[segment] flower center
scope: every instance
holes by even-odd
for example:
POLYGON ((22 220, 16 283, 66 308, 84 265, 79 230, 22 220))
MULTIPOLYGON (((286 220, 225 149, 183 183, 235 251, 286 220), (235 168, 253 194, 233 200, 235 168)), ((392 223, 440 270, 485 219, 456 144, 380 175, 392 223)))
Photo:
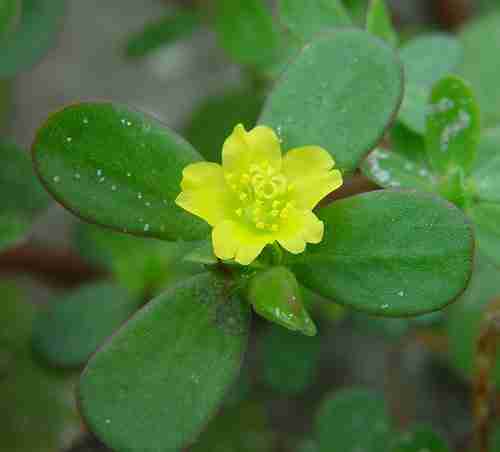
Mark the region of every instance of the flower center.
POLYGON ((258 229, 265 231, 277 232, 280 229, 282 220, 287 218, 293 205, 293 201, 289 201, 289 194, 293 190, 293 186, 289 184, 285 176, 275 169, 267 163, 267 161, 260 164, 252 164, 248 171, 238 176, 231 173, 225 175, 227 184, 236 195, 240 204, 235 213, 258 229))

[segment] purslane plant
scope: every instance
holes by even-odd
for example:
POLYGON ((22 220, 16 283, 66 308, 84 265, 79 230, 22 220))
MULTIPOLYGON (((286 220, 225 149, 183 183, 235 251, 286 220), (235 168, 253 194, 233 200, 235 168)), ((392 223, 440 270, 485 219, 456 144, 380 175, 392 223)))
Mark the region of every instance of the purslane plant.
POLYGON ((267 319, 310 335, 315 331, 301 302, 301 284, 342 304, 377 315, 406 316, 440 309, 464 292, 472 269, 473 240, 471 227, 461 211, 438 197, 412 191, 382 190, 338 200, 311 213, 320 199, 334 189, 353 172, 367 152, 378 143, 399 109, 403 91, 402 67, 394 50, 364 31, 348 29, 325 33, 309 43, 287 69, 267 99, 258 127, 248 132, 238 125, 223 149, 223 167, 205 162, 193 147, 174 132, 144 114, 108 103, 81 103, 54 113, 38 131, 33 147, 34 164, 41 181, 54 198, 83 219, 128 233, 167 240, 194 241, 184 255, 206 265, 206 271, 171 287, 140 310, 90 360, 81 378, 79 393, 81 410, 89 426, 113 449, 132 451, 173 451, 192 441, 219 403, 239 370, 249 331, 250 305, 267 319), (223 231, 213 234, 216 259, 211 254, 210 227, 196 214, 223 231), (277 240, 285 250, 266 245, 277 240), (280 146, 289 151, 281 156, 280 146), (333 155, 338 169, 333 170, 333 155))

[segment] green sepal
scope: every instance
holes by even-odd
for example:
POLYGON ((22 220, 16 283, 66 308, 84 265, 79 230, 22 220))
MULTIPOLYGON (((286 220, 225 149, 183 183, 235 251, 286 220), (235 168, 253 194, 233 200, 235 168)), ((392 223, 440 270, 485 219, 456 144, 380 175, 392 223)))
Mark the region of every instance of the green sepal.
POLYGON ((316 327, 309 315, 303 304, 300 288, 294 275, 286 267, 274 267, 257 273, 250 281, 248 287, 248 298, 255 312, 270 321, 278 324, 290 330, 300 332, 308 336, 314 336, 317 331, 316 327))

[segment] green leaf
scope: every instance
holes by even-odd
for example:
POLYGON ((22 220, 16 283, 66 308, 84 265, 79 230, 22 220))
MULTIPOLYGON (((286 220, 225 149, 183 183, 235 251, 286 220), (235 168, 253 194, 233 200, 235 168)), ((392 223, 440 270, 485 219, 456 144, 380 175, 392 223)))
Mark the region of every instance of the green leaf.
POLYGON ((389 134, 391 145, 391 149, 407 159, 421 163, 427 164, 427 156, 425 146, 425 140, 423 136, 416 133, 409 129, 402 122, 398 122, 390 129, 389 134))
POLYGON ((331 152, 341 170, 348 173, 354 171, 363 156, 377 144, 398 109, 402 94, 402 72, 400 63, 393 51, 376 38, 363 31, 349 29, 326 33, 308 45, 286 71, 268 99, 259 122, 275 129, 283 141, 285 150, 306 145, 319 145, 331 152))
POLYGON ((196 443, 190 448, 190 452, 271 452, 275 450, 273 447, 274 438, 272 433, 269 428, 266 413, 262 404, 247 402, 238 406, 226 409, 218 416, 210 422, 207 429, 201 434, 196 443))
POLYGON ((480 139, 478 150, 478 159, 469 181, 468 187, 471 192, 472 200, 467 206, 466 212, 475 222, 478 245, 482 252, 488 256, 500 267, 500 213, 500 198, 499 194, 500 186, 498 179, 498 171, 500 171, 500 127, 483 132, 480 139))
POLYGON ((360 450, 367 452, 386 452, 390 433, 390 424, 384 400, 377 394, 362 388, 350 388, 336 391, 324 400, 316 416, 315 422, 316 430, 316 436, 319 446, 319 452, 356 452, 360 450))
POLYGON ((21 12, 21 0, 3 0, 0 3, 0 42, 14 30, 18 24, 21 12))
POLYGON ((399 119, 408 127, 417 133, 424 134, 426 126, 427 105, 431 87, 442 78, 457 69, 463 58, 463 52, 459 41, 450 36, 435 33, 416 38, 412 40, 402 47, 400 54, 405 70, 405 95, 399 115, 399 119))
MULTIPOLYGON (((447 316, 446 329, 448 338, 449 356, 452 364, 460 373, 468 378, 472 378, 475 365, 475 351, 480 332, 480 327, 486 307, 500 292, 500 282, 498 276, 498 270, 486 256, 479 252, 476 256, 471 281, 464 295, 447 310, 447 316)), ((500 384, 500 359, 498 359, 495 374, 495 380, 500 384)))
POLYGON ((136 58, 146 56, 151 52, 160 48, 166 46, 191 34, 200 24, 200 19, 198 14, 193 10, 183 9, 147 24, 141 31, 131 36, 127 42, 126 53, 127 57, 136 58))
POLYGON ((302 0, 279 0, 280 12, 280 17, 281 21, 293 35, 296 38, 303 41, 309 41, 316 35, 333 28, 350 26, 352 23, 347 12, 342 4, 341 0, 309 0, 306 2, 302 0))
POLYGON ((319 360, 320 354, 321 342, 319 337, 313 338, 291 333, 282 328, 272 327, 263 338, 262 342, 263 360, 263 379, 274 390, 284 394, 293 395, 300 393, 313 383, 319 360))
POLYGON ((217 0, 215 6, 216 10, 215 27, 221 47, 239 64, 262 67, 271 65, 276 61, 280 47, 280 36, 269 11, 268 12, 262 0, 217 0))
POLYGON ((33 156, 36 169, 42 181, 53 197, 71 211, 85 220, 133 234, 169 240, 187 239, 185 240, 203 239, 208 233, 208 225, 175 205, 175 199, 180 192, 180 184, 184 167, 201 159, 198 153, 182 138, 145 114, 107 103, 83 103, 68 107, 52 115, 38 131, 33 146, 33 156))
POLYGON ((256 313, 270 321, 278 324, 292 331, 298 331, 308 336, 314 336, 317 331, 316 327, 309 315, 303 304, 300 288, 294 275, 286 267, 274 267, 267 270, 260 272, 250 280, 248 291, 248 297, 256 313))
POLYGON ((196 247, 184 256, 183 260, 188 262, 205 264, 206 265, 211 265, 215 264, 219 262, 218 258, 214 255, 213 246, 211 240, 201 241, 201 245, 196 247))
POLYGON ((2 196, 0 203, 0 251, 16 244, 26 238, 30 231, 35 220, 48 206, 50 200, 35 176, 29 155, 14 145, 0 140, 0 192, 2 196))
POLYGON ((427 117, 426 146, 431 166, 441 173, 446 174, 458 170, 468 173, 474 164, 480 135, 480 125, 479 110, 472 91, 466 82, 456 76, 448 76, 436 84, 432 90, 430 101, 430 110, 427 117))
POLYGON ((83 365, 102 343, 130 317, 140 307, 141 301, 130 296, 127 291, 109 283, 97 283, 84 286, 73 292, 56 298, 50 304, 48 309, 39 313, 34 323, 33 344, 36 351, 53 365, 61 367, 73 367, 83 365))
POLYGON ((467 285, 472 269, 473 236, 470 224, 458 209, 440 198, 421 193, 401 191, 382 190, 355 196, 337 201, 319 211, 319 218, 325 222, 325 234, 322 242, 317 245, 309 245, 307 252, 294 258, 296 275, 300 282, 336 302, 370 313, 386 316, 406 316, 420 314, 440 309, 460 295, 467 285))
POLYGON ((498 87, 498 43, 500 39, 500 10, 495 13, 490 14, 469 23, 461 32, 460 39, 464 49, 464 58, 460 70, 461 75, 470 82, 477 97, 481 112, 483 125, 487 127, 497 126, 500 121, 500 91, 498 87))
POLYGON ((398 187, 416 189, 423 191, 432 192, 436 190, 436 178, 425 163, 417 162, 402 155, 396 152, 391 152, 381 149, 374 149, 362 163, 361 168, 362 172, 371 180, 383 188, 398 187))
POLYGON ((227 388, 237 375, 246 346, 249 324, 249 311, 247 305, 234 296, 228 296, 226 284, 209 274, 202 274, 172 288, 151 302, 123 327, 90 361, 82 376, 79 390, 81 411, 90 428, 113 449, 134 452, 160 452, 175 451, 195 438, 221 401, 227 388))
POLYGON ((79 222, 76 232, 76 240, 80 253, 91 262, 109 268, 118 282, 135 296, 142 297, 146 294, 155 294, 172 284, 204 271, 204 267, 198 263, 190 262, 183 260, 186 253, 191 253, 194 248, 200 246, 202 242, 167 242, 121 234, 99 227, 79 222))
POLYGON ((31 353, 31 327, 36 311, 35 305, 27 301, 23 292, 13 285, 0 282, 0 296, 2 301, 0 317, 0 398, 1 402, 0 419, 0 433, 2 449, 11 452, 52 452, 56 450, 65 450, 80 432, 80 424, 72 394, 74 380, 72 375, 49 370, 41 366, 31 353))
POLYGON ((390 12, 385 3, 384 0, 370 0, 369 7, 367 13, 367 22, 366 27, 368 31, 374 35, 379 37, 393 47, 397 47, 398 43, 398 37, 396 32, 393 27, 392 20, 390 12))
POLYGON ((9 78, 20 72, 28 69, 46 54, 45 53, 54 45, 65 11, 66 0, 22 0, 21 15, 19 23, 14 32, 10 33, 0 44, 0 78, 9 78))
POLYGON ((390 452, 449 452, 450 450, 445 441, 430 428, 425 426, 420 426, 415 428, 410 432, 401 434, 400 436, 391 447, 390 452))
POLYGON ((207 98, 194 113, 185 129, 186 138, 207 160, 220 163, 223 144, 234 128, 236 124, 241 123, 249 130, 255 126, 263 104, 263 99, 261 94, 249 88, 244 88, 207 98))

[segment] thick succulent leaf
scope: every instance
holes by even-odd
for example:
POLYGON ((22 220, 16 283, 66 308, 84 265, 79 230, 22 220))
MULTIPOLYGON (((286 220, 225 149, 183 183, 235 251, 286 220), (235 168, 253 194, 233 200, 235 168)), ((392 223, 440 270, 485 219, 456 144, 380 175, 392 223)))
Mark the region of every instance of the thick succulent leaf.
POLYGON ((313 384, 318 368, 321 346, 321 341, 319 337, 309 337, 291 333, 282 328, 272 327, 262 338, 263 368, 262 374, 265 383, 279 393, 291 395, 299 394, 313 384))
MULTIPOLYGON (((472 378, 475 365, 474 360, 477 341, 479 337, 481 323, 487 305, 500 294, 500 281, 498 277, 498 270, 487 256, 480 252, 476 254, 473 273, 470 284, 463 296, 447 310, 446 330, 448 335, 449 355, 452 364, 465 378, 472 378)), ((500 383, 500 358, 498 360, 494 374, 496 382, 500 383)))
POLYGON ((445 34, 430 34, 412 40, 402 47, 400 54, 405 70, 405 94, 399 116, 399 120, 412 130, 421 134, 425 133, 427 105, 431 88, 435 83, 445 76, 457 70, 463 58, 463 51, 458 40, 445 34))
POLYGON ((393 27, 390 12, 384 0, 371 0, 369 6, 367 13, 367 22, 366 27, 368 31, 374 35, 379 37, 384 40, 393 47, 397 47, 398 41, 397 33, 393 27))
POLYGON ((34 349, 49 362, 54 365, 62 367, 71 367, 84 365, 89 358, 108 337, 138 309, 141 301, 134 298, 125 290, 113 284, 107 283, 96 283, 81 287, 71 293, 58 297, 51 302, 48 309, 39 313, 34 323, 33 340, 34 349))
POLYGON ((399 153, 387 151, 383 149, 374 149, 361 164, 361 169, 368 178, 380 186, 385 188, 396 187, 415 189, 431 192, 435 191, 436 178, 425 163, 420 162, 416 162, 399 153))
POLYGON ((54 45, 65 12, 66 0, 22 0, 21 15, 16 29, 0 42, 0 78, 8 78, 13 76, 18 72, 29 69, 35 63, 54 45))
POLYGON ((266 102, 260 123, 274 128, 282 139, 285 150, 308 145, 319 145, 330 152, 343 172, 353 172, 364 155, 375 146, 390 123, 400 104, 403 86, 401 65, 395 53, 380 40, 363 31, 349 29, 326 33, 309 44, 288 68, 266 102))
POLYGON ((261 68, 271 65, 277 60, 280 47, 280 36, 270 13, 262 0, 217 0, 215 6, 216 10, 215 21, 215 28, 220 44, 233 59, 240 64, 254 66, 261 68))
POLYGON ((17 27, 21 12, 21 0, 3 0, 0 4, 0 43, 10 33, 17 27))
POLYGON ((295 271, 300 282, 321 294, 337 302, 362 311, 385 316, 403 316, 420 314, 440 309, 460 295, 466 288, 472 268, 474 242, 471 226, 461 211, 440 198, 421 193, 406 191, 381 190, 351 197, 333 203, 319 212, 319 218, 325 222, 325 234, 322 242, 317 245, 309 245, 306 253, 295 258, 295 271))
POLYGON ((201 159, 198 153, 181 137, 146 115, 120 106, 107 103, 83 103, 70 106, 52 115, 38 131, 32 148, 35 166, 40 178, 53 197, 71 211, 85 220, 133 234, 170 240, 184 239, 189 240, 204 238, 208 233, 208 225, 175 205, 175 199, 179 193, 183 167, 201 159))
POLYGON ((169 45, 178 40, 190 35, 200 24, 200 19, 197 13, 188 9, 183 9, 147 24, 142 30, 129 38, 126 48, 126 55, 131 58, 136 58, 145 56, 161 47, 169 45))
POLYGON ((0 319, 0 374, 1 378, 0 393, 1 406, 0 415, 0 434, 2 450, 13 452, 49 452, 66 449, 80 432, 80 422, 76 410, 76 405, 72 395, 75 375, 53 371, 41 366, 38 360, 33 357, 31 350, 31 326, 36 313, 36 306, 25 299, 23 292, 11 284, 0 283, 1 310, 0 319))
POLYGON ((279 0, 280 12, 280 20, 284 25, 292 34, 296 38, 303 41, 310 41, 316 35, 332 28, 350 26, 352 23, 346 10, 340 0, 310 0, 306 1, 300 0, 279 0))
POLYGON ((401 434, 391 447, 389 452, 449 452, 450 450, 445 440, 441 438, 441 436, 434 432, 432 428, 424 426, 414 427, 412 431, 401 434))
POLYGON ((316 416, 315 422, 316 430, 316 438, 318 442, 320 452, 356 452, 360 450, 368 452, 386 452, 388 442, 391 436, 389 419, 385 402, 379 395, 362 388, 350 388, 337 391, 325 398, 316 416))
POLYGON ((461 32, 460 39, 464 49, 464 58, 460 70, 460 74, 471 83, 479 102, 483 124, 488 127, 496 127, 500 122, 500 91, 498 87, 498 66, 499 62, 498 49, 498 43, 500 39, 500 10, 469 23, 461 32))
POLYGON ((205 99, 192 116, 184 131, 186 138, 207 160, 220 163, 223 143, 232 132, 236 124, 242 123, 248 131, 255 126, 263 104, 263 95, 250 88, 244 88, 205 99))
POLYGON ((0 141, 0 191, 1 195, 0 204, 0 251, 17 243, 25 238, 30 231, 34 221, 49 205, 50 199, 36 177, 28 154, 11 143, 0 141))
POLYGON ((426 147, 431 165, 436 171, 444 174, 458 170, 468 174, 475 161, 480 134, 480 125, 479 110, 470 86, 463 80, 455 76, 449 76, 439 81, 433 88, 430 97, 430 107, 427 118, 426 147))
POLYGON ((210 274, 202 274, 172 288, 151 302, 121 329, 90 361, 82 376, 79 390, 81 411, 90 428, 113 449, 122 451, 153 452, 176 451, 194 439, 221 401, 226 390, 236 377, 246 345, 249 325, 249 308, 234 295, 229 296, 225 282, 210 274))
POLYGON ((272 267, 270 269, 260 272, 250 280, 248 291, 248 298, 252 305, 256 313, 270 321, 278 324, 292 331, 298 331, 309 336, 314 336, 317 331, 316 327, 303 304, 301 290, 294 275, 286 267, 272 267))
POLYGON ((91 262, 109 269, 119 284, 127 289, 135 296, 142 297, 146 294, 156 294, 161 290, 193 275, 204 271, 203 265, 185 260, 184 256, 194 251, 205 242, 168 242, 121 234, 97 226, 79 223, 76 230, 75 241, 81 255, 91 262))

